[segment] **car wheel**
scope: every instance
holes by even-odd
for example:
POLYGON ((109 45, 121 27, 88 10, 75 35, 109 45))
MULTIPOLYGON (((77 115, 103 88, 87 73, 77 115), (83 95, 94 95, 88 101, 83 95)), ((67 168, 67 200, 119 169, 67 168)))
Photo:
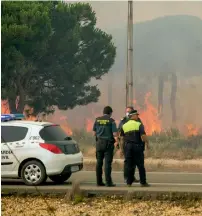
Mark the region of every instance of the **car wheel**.
POLYGON ((57 175, 49 176, 50 179, 54 182, 58 184, 61 184, 68 180, 71 176, 71 173, 66 173, 68 174, 57 175))
POLYGON ((34 186, 39 185, 46 181, 47 177, 45 168, 44 168, 43 164, 35 160, 31 160, 33 161, 29 161, 23 165, 21 172, 21 176, 23 180, 26 185, 30 185, 34 186))

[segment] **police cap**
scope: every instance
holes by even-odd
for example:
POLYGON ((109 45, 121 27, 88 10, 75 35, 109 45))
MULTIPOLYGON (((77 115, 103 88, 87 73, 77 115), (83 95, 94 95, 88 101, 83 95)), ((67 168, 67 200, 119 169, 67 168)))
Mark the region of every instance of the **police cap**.
POLYGON ((136 110, 132 110, 129 114, 129 116, 135 115, 139 115, 138 111, 136 110))

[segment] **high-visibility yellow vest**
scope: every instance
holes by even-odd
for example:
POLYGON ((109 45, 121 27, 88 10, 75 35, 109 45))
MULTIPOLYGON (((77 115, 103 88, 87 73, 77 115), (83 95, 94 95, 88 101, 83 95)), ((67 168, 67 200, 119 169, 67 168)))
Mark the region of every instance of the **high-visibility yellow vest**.
POLYGON ((122 126, 124 133, 124 134, 128 132, 137 131, 138 133, 139 129, 139 128, 141 124, 140 122, 134 120, 130 120, 122 126))

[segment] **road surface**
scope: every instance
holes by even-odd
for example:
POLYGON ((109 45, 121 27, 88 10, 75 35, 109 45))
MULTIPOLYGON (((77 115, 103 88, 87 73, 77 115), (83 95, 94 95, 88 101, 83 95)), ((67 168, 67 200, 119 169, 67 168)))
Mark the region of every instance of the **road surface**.
MULTIPOLYGON (((38 189, 45 193, 61 193, 66 191, 71 188, 71 182, 75 181, 79 181, 81 189, 95 193, 108 192, 112 194, 119 194, 123 193, 127 191, 148 192, 148 193, 153 192, 159 193, 164 192, 168 193, 173 192, 179 192, 187 193, 189 192, 202 194, 202 173, 186 173, 164 172, 148 172, 147 175, 148 182, 151 184, 151 187, 145 188, 140 187, 139 183, 135 183, 131 188, 126 187, 126 186, 123 182, 123 172, 113 172, 112 176, 114 182, 118 186, 113 188, 101 187, 97 187, 96 184, 95 172, 91 171, 82 171, 72 175, 72 176, 68 181, 61 185, 56 185, 48 179, 47 183, 41 186, 38 186, 38 189)), ((2 192, 20 192, 18 191, 25 192, 34 192, 36 189, 33 187, 27 186, 20 180, 14 180, 2 179, 2 192)))

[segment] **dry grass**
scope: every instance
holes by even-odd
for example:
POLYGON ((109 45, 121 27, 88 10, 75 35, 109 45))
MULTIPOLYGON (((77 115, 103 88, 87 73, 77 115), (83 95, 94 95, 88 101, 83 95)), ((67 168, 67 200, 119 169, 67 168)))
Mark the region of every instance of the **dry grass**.
MULTIPOLYGON (((145 160, 145 164, 147 171, 168 171, 166 172, 173 171, 192 172, 197 172, 201 173, 202 171, 202 159, 184 160, 164 159, 160 159, 146 158, 145 160)), ((85 158, 84 161, 84 170, 95 170, 95 166, 96 162, 95 158, 85 158)), ((114 159, 113 162, 113 171, 122 171, 123 169, 123 159, 114 159)))
MULTIPOLYGON (((152 158, 161 159, 161 158, 166 159, 185 160, 196 159, 202 159, 202 135, 193 136, 189 137, 185 137, 176 129, 172 129, 159 133, 153 134, 153 135, 149 137, 151 150, 147 153, 148 157, 152 158)), ((77 131, 79 130, 75 131, 74 130, 73 137, 76 141, 77 140, 80 145, 80 147, 86 158, 87 157, 95 157, 95 151, 93 146, 95 146, 95 139, 92 135, 92 134, 87 133, 84 131, 77 131)), ((119 154, 115 154, 115 158, 119 158, 119 154)))
MULTIPOLYGON (((60 216, 121 216, 125 215, 130 216, 170 216, 201 216, 202 208, 202 201, 171 201, 142 201, 138 200, 126 201, 122 199, 114 198, 101 198, 85 199, 80 202, 76 204, 67 200, 68 199, 48 197, 46 198, 54 211, 53 215, 60 216)), ((9 197, 2 197, 2 216, 28 216, 45 216, 51 215, 47 210, 47 207, 44 202, 42 198, 38 197, 15 197, 13 196, 9 197)))

